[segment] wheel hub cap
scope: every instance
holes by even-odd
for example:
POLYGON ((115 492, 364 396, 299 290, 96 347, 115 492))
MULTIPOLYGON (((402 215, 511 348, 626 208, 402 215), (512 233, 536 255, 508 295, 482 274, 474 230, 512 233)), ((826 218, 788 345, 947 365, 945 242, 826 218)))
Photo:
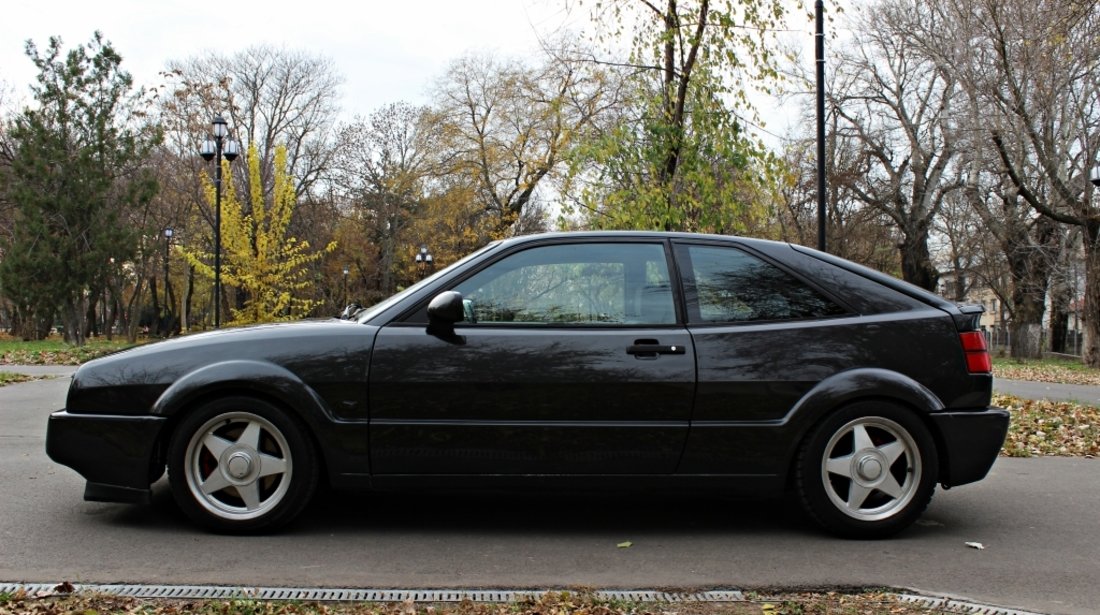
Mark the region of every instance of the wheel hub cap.
POLYGON ((251 472, 253 466, 253 462, 250 456, 244 452, 239 451, 232 454, 229 458, 226 464, 227 471, 230 477, 239 480, 246 478, 251 472))
POLYGON ((878 479, 882 476, 883 468, 882 462, 876 456, 868 455, 860 459, 857 468, 857 473, 862 480, 869 481, 874 481, 878 479))

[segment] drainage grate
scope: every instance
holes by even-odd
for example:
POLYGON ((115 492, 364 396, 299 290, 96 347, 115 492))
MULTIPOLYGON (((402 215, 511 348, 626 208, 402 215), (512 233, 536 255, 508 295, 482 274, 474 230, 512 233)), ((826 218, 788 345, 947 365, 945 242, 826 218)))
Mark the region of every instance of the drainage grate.
MULTIPOLYGON (((364 602, 457 602, 468 600, 476 602, 505 603, 544 596, 549 590, 478 590, 448 589, 440 590, 260 587, 240 587, 185 585, 90 584, 71 584, 73 592, 96 593, 139 598, 194 599, 234 599, 364 602)), ((745 600, 743 593, 735 590, 719 590, 696 592, 665 592, 653 590, 601 590, 592 593, 600 599, 639 602, 713 602, 741 602, 745 600)), ((895 594, 901 601, 947 612, 968 615, 1042 615, 1037 613, 947 599, 905 594, 895 594)), ((53 584, 0 583, 0 593, 10 594, 23 590, 29 595, 50 595, 61 593, 62 586, 53 584)))
POLYGON ((896 596, 901 601, 934 609, 940 609, 950 613, 958 613, 968 615, 1042 615, 1032 612, 978 604, 943 598, 935 598, 905 594, 900 594, 896 596))
MULTIPOLYGON (((98 593, 139 598, 196 599, 234 599, 375 602, 459 602, 465 600, 477 602, 505 603, 544 596, 548 591, 514 590, 430 590, 246 587, 179 585, 93 584, 72 584, 73 592, 98 593)), ((620 600, 640 602, 736 602, 745 600, 741 591, 711 591, 688 593, 676 593, 640 590, 593 591, 594 596, 607 600, 620 600)), ((44 595, 58 593, 60 587, 53 584, 34 584, 0 583, 0 593, 13 593, 22 590, 31 595, 44 595)))

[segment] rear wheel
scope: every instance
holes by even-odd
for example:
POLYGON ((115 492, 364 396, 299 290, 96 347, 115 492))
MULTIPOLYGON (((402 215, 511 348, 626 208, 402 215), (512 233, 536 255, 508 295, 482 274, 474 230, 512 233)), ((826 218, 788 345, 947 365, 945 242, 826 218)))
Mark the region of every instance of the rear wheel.
POLYGON ((911 525, 924 511, 932 497, 938 473, 938 460, 933 438, 919 417, 905 408, 882 402, 861 402, 847 407, 823 419, 805 440, 799 454, 796 483, 803 504, 810 516, 827 529, 840 535, 858 538, 878 538, 892 535, 911 525))
POLYGON ((246 397, 229 397, 208 403, 182 420, 173 434, 168 451, 169 478, 174 497, 184 512, 195 521, 213 530, 244 533, 274 529, 291 521, 307 504, 315 488, 318 471, 315 450, 301 423, 277 407, 262 400, 246 397))

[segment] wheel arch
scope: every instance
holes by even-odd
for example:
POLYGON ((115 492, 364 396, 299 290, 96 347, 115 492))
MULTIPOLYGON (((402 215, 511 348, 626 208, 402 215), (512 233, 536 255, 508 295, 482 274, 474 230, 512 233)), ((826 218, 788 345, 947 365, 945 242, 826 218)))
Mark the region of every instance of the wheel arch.
POLYGON ((178 379, 161 394, 151 410, 151 415, 164 417, 166 422, 158 437, 155 465, 163 470, 166 460, 168 444, 179 422, 190 411, 218 398, 233 396, 252 397, 274 405, 305 426, 305 435, 316 450, 322 478, 328 478, 326 450, 321 444, 318 432, 323 424, 332 422, 332 414, 316 391, 285 367, 262 361, 235 360, 211 364, 195 370, 178 379))
POLYGON ((907 408, 922 422, 932 435, 937 451, 937 459, 942 469, 944 451, 940 431, 929 416, 945 409, 943 402, 925 386, 901 373, 879 368, 862 368, 838 373, 820 382, 802 397, 784 420, 796 430, 786 453, 787 487, 792 487, 798 458, 798 452, 804 442, 813 432, 815 427, 830 414, 850 405, 861 402, 876 401, 890 403, 907 408))

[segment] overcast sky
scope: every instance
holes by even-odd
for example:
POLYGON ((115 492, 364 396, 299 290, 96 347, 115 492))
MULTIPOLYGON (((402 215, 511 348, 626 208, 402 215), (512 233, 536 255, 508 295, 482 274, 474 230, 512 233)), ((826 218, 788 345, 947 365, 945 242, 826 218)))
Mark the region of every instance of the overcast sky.
POLYGON ((173 0, 5 0, 4 15, 0 22, 0 78, 9 101, 27 101, 36 70, 24 51, 25 40, 32 39, 43 50, 50 36, 61 36, 67 49, 88 42, 99 29, 123 57, 123 68, 131 73, 138 85, 153 85, 168 60, 183 60, 211 50, 228 55, 254 45, 268 43, 331 59, 344 80, 341 101, 345 115, 366 114, 390 101, 427 102, 426 91, 451 61, 469 52, 492 51, 507 55, 538 54, 538 39, 563 28, 584 28, 583 10, 567 15, 565 0, 298 0, 239 0, 219 3, 173 0))
MULTIPOLYGON (((566 32, 580 33, 588 26, 587 13, 593 2, 577 7, 576 0, 240 0, 219 3, 177 0, 5 0, 0 27, 0 101, 9 112, 28 100, 36 71, 24 51, 25 40, 32 39, 43 50, 50 36, 61 35, 66 49, 88 42, 99 29, 123 57, 123 68, 131 73, 138 85, 158 85, 158 74, 170 60, 185 60, 212 50, 227 56, 257 44, 272 44, 330 59, 344 80, 340 101, 344 119, 367 114, 385 104, 399 101, 427 103, 429 89, 451 61, 472 52, 493 52, 506 56, 539 55, 539 40, 566 32)), ((772 101, 754 97, 771 134, 779 134, 797 119, 793 106, 779 107, 772 101)), ((799 36, 811 50, 806 60, 812 64, 812 25, 795 17, 790 21, 807 32, 799 36)))

